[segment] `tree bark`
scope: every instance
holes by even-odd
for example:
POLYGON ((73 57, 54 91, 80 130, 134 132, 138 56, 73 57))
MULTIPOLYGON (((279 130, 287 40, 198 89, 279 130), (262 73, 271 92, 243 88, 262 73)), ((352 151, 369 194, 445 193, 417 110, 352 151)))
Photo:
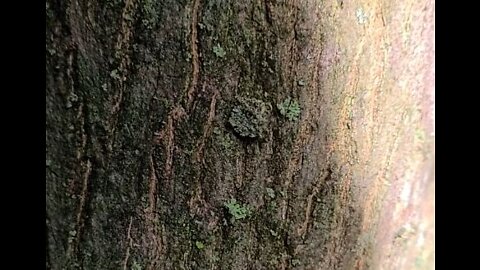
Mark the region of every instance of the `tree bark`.
POLYGON ((47 0, 46 33, 46 98, 47 112, 46 131, 47 269, 414 269, 428 269, 433 263, 433 222, 431 217, 433 181, 433 0, 375 1, 368 4, 357 1, 208 0, 111 0, 105 1, 47 0), (421 237, 424 243, 416 245, 421 237))

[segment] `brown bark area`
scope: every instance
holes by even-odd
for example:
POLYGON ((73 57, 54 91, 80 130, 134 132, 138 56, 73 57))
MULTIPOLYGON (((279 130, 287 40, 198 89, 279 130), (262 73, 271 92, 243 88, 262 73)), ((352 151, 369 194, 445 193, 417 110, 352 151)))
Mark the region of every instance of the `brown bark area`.
MULTIPOLYGON (((408 254, 399 247, 395 231, 406 226, 418 237, 431 237, 431 224, 423 222, 431 206, 418 198, 431 192, 431 133, 432 47, 428 34, 433 31, 433 5, 430 1, 374 2, 250 0, 246 1, 202 0, 181 1, 165 0, 56 1, 48 0, 46 21, 47 73, 46 97, 47 111, 47 269, 412 269, 410 262, 392 259, 392 253, 397 257, 431 259, 419 251, 408 254), (288 120, 277 106, 288 98, 299 103, 301 111, 297 119, 288 120), (235 220, 225 205, 232 197, 249 208, 247 218, 235 220), (404 69, 413 59, 420 72, 413 73, 404 69), (409 192, 409 196, 396 203, 396 195, 409 192), (413 220, 406 214, 421 209, 413 220)), ((420 247, 412 240, 405 245, 420 247)))

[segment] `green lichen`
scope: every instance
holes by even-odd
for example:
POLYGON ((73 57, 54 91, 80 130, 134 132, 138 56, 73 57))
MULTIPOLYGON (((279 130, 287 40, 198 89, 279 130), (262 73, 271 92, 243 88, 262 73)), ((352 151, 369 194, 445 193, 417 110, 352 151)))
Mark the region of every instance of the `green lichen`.
POLYGON ((238 104, 234 107, 228 120, 230 124, 234 129, 236 133, 242 137, 253 138, 263 138, 266 136, 268 129, 268 120, 270 112, 270 106, 266 103, 260 100, 253 98, 249 98, 241 97, 237 98, 238 104))
POLYGON ((293 267, 300 266, 301 265, 301 261, 298 259, 292 259, 291 263, 293 267))
POLYGON ((120 75, 118 70, 116 69, 112 70, 110 73, 110 77, 119 81, 122 81, 122 76, 120 75))
POLYGON ((267 195, 271 198, 274 199, 275 197, 275 191, 271 188, 266 188, 267 195))
POLYGON ((140 264, 136 261, 134 261, 132 265, 131 270, 142 270, 142 268, 140 264))
POLYGON ((222 58, 226 55, 226 53, 224 49, 222 48, 220 44, 218 44, 213 47, 213 51, 217 57, 222 58))
POLYGON ((232 199, 224 204, 224 206, 228 209, 229 213, 232 217, 231 222, 233 223, 235 220, 244 219, 250 214, 250 210, 248 206, 249 205, 241 204, 237 203, 236 199, 232 198, 232 199))
POLYGON ((156 2, 152 0, 143 0, 140 6, 141 11, 143 16, 142 17, 142 23, 146 28, 150 30, 154 28, 156 25, 158 21, 159 17, 158 18, 158 13, 155 6, 156 2))
POLYGON ((201 250, 205 247, 204 246, 203 242, 199 241, 197 241, 196 240, 195 245, 197 248, 197 249, 201 250))
POLYGON ((298 101, 294 100, 293 100, 289 97, 286 99, 281 103, 276 105, 279 110, 281 115, 287 118, 291 121, 297 121, 301 111, 298 101))

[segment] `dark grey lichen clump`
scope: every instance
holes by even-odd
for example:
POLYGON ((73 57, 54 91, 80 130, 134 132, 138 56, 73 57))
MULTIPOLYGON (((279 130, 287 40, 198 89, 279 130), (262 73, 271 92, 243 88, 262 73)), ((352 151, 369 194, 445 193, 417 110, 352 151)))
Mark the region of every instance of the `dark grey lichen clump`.
POLYGON ((230 124, 238 135, 242 137, 253 138, 263 138, 266 136, 268 129, 268 121, 271 110, 271 106, 268 104, 260 100, 254 98, 238 97, 237 99, 238 103, 233 109, 228 120, 230 124))

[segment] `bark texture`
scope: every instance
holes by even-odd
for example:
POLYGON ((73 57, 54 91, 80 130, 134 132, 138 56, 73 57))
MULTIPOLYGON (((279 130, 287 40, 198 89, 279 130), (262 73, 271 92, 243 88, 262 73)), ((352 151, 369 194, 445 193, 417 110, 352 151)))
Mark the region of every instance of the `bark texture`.
POLYGON ((433 0, 380 1, 302 0, 296 1, 262 0, 229 1, 225 0, 106 0, 46 0, 46 96, 47 114, 46 131, 47 269, 414 269, 426 269, 432 265, 433 222, 431 217, 433 181, 433 0))

